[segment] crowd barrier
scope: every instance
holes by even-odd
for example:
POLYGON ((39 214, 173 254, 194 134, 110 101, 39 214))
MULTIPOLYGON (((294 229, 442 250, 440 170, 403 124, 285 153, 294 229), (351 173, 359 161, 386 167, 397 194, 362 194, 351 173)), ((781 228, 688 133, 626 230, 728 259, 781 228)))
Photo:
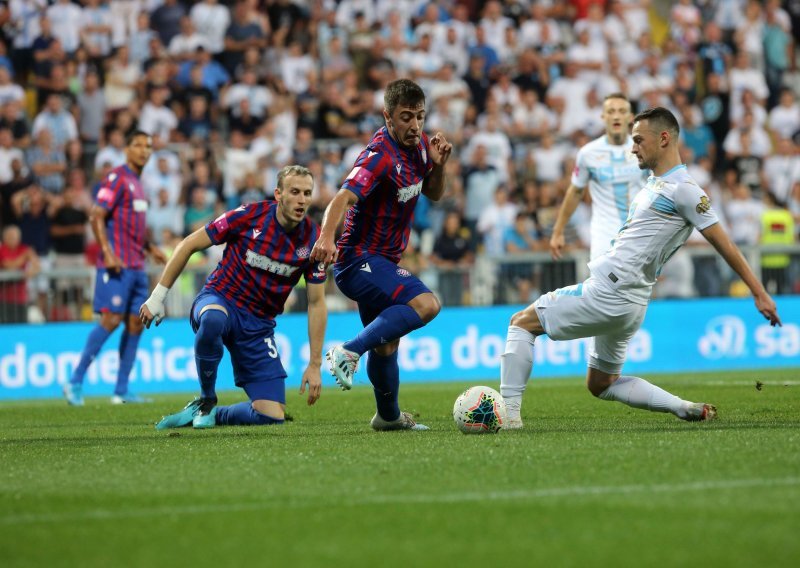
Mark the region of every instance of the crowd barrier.
MULTIPOLYGON (((777 299, 784 326, 772 329, 755 309, 752 299, 660 300, 651 303, 643 326, 630 343, 624 372, 634 374, 800 367, 800 296, 782 296, 777 299)), ((447 308, 430 324, 402 340, 399 361, 403 382, 499 380, 499 363, 509 319, 518 306, 447 308)), ((53 323, 38 325, 0 325, 0 400, 59 397, 62 383, 71 376, 92 323, 53 323)), ((193 354, 193 334, 187 321, 175 319, 145 331, 138 348, 137 361, 131 377, 131 389, 139 394, 156 393, 197 392, 197 382, 193 354)), ((534 374, 536 378, 584 375, 589 340, 554 342, 543 336, 537 340, 534 351, 534 374)), ((287 388, 297 388, 309 357, 306 317, 296 313, 279 317, 275 339, 284 366, 288 374, 287 388)), ((121 333, 118 329, 92 364, 83 389, 87 396, 110 395, 115 382, 118 361, 117 346, 121 333)), ((353 336, 362 327, 356 313, 338 313, 329 315, 326 349, 353 336)), ((235 387, 227 352, 220 367, 218 386, 220 390, 235 387)), ((356 376, 356 385, 369 385, 363 365, 356 376)), ((323 370, 323 386, 334 387, 333 378, 323 370)))

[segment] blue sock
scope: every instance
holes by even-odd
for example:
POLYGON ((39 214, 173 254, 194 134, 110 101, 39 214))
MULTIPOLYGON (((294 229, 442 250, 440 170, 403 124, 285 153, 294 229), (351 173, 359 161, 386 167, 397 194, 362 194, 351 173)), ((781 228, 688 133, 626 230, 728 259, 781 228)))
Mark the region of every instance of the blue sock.
POLYGON ((399 418, 400 412, 398 400, 399 394, 399 377, 398 350, 388 356, 381 356, 370 350, 366 363, 367 374, 374 388, 374 393, 378 413, 384 420, 391 421, 399 418))
POLYGON ((368 351, 383 344, 396 340, 413 331, 424 326, 424 322, 412 307, 405 305, 396 305, 388 308, 383 311, 353 339, 344 343, 343 347, 348 350, 362 355, 368 351))
POLYGON ((195 338, 195 358, 197 371, 201 389, 201 398, 217 400, 215 388, 218 367, 223 355, 223 342, 222 337, 227 321, 227 315, 219 309, 208 309, 200 315, 200 323, 195 338))
POLYGON ((81 355, 80 361, 74 371, 70 381, 74 385, 81 385, 84 379, 86 373, 90 365, 111 333, 102 326, 98 324, 90 333, 81 355))
POLYGON ((117 382, 114 394, 122 396, 128 392, 128 385, 130 373, 135 363, 137 350, 141 334, 130 334, 126 328, 122 334, 119 349, 120 356, 117 382))
POLYGON ((283 424, 284 420, 276 419, 258 412, 252 406, 251 402, 241 402, 233 405, 217 407, 216 424, 221 425, 260 425, 283 424))

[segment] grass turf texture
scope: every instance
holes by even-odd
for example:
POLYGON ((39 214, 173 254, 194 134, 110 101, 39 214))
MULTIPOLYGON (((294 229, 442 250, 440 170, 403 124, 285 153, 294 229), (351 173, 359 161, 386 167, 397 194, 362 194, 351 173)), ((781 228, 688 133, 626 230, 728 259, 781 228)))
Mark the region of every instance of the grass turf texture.
MULTIPOLYGON (((713 423, 683 423, 671 415, 650 413, 591 398, 580 380, 532 380, 523 407, 526 430, 467 437, 456 430, 451 417, 452 404, 466 384, 403 385, 400 401, 433 431, 373 433, 367 424, 374 411, 371 389, 362 387, 346 393, 327 388, 317 406, 309 408, 295 392, 287 393, 294 421, 283 427, 153 430, 154 420, 185 405, 186 396, 159 397, 155 404, 112 407, 106 399, 88 399, 85 408, 69 408, 61 401, 0 404, 0 561, 3 566, 237 566, 244 563, 268 566, 538 566, 679 566, 796 566, 800 560, 800 372, 784 371, 650 377, 684 398, 717 404, 721 419, 713 423)), ((222 404, 242 399, 239 392, 222 394, 222 404)))

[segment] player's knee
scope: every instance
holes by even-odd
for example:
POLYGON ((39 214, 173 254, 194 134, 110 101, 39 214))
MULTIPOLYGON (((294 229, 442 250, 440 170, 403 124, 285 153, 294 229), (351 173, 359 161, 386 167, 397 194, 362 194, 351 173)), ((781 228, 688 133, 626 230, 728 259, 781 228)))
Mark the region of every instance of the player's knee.
POLYGON ((254 411, 255 417, 259 424, 265 425, 270 424, 279 424, 285 422, 285 411, 283 405, 275 401, 265 400, 256 400, 252 402, 252 407, 254 411))
POLYGON ((415 308, 422 321, 426 324, 433 320, 438 315, 441 310, 441 305, 438 299, 432 294, 426 294, 424 299, 422 299, 415 308))
POLYGON ((107 312, 102 314, 100 323, 102 327, 106 329, 107 331, 112 332, 119 326, 122 321, 122 314, 107 312))
POLYGON ((521 328, 536 335, 540 335, 543 331, 540 321, 534 307, 530 305, 529 307, 511 316, 510 325, 521 328))
POLYGON ((209 309, 202 312, 200 316, 200 321, 198 329, 198 337, 204 340, 212 340, 222 335, 227 320, 227 316, 223 311, 216 309, 209 309))
POLYGON ((386 357, 390 356, 398 350, 399 346, 399 339, 391 342, 377 346, 373 350, 376 354, 382 357, 386 357))
POLYGON ((126 323, 126 327, 129 333, 132 334, 137 335, 142 333, 144 329, 144 325, 138 317, 131 316, 126 323))
POLYGON ((611 375, 600 371, 596 369, 590 368, 587 375, 586 384, 588 390, 593 396, 598 397, 617 379, 619 375, 611 375))

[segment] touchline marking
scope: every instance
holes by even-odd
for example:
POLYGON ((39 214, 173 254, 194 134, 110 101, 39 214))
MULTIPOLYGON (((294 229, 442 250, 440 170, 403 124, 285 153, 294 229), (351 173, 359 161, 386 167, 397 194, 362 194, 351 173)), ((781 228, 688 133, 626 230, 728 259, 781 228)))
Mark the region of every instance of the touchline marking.
MULTIPOLYGON (((608 495, 624 495, 642 493, 678 493, 690 491, 724 490, 761 487, 768 488, 800 485, 800 476, 787 478, 724 480, 711 480, 677 484, 631 485, 609 486, 571 486, 521 490, 427 494, 368 495, 353 499, 350 495, 346 501, 348 506, 383 504, 460 503, 503 500, 508 501, 531 501, 556 497, 574 497, 608 495)), ((329 501, 329 505, 340 504, 344 501, 338 497, 298 499, 232 503, 213 505, 195 505, 160 507, 141 509, 97 509, 64 513, 44 514, 11 514, 0 517, 0 525, 38 524, 57 523, 68 521, 114 520, 129 518, 145 518, 196 514, 231 513, 279 508, 317 508, 329 501)))

